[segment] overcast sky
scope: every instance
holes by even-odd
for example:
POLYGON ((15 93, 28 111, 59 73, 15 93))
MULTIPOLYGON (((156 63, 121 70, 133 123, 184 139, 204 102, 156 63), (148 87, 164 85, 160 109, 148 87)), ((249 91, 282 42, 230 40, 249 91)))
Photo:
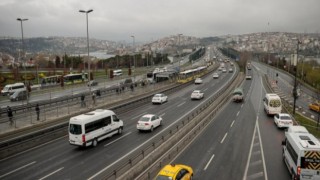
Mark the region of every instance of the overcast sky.
POLYGON ((93 38, 116 41, 132 41, 131 35, 134 35, 137 42, 147 42, 168 36, 182 33, 183 35, 199 37, 217 36, 231 34, 242 34, 258 32, 270 32, 279 31, 283 32, 312 33, 320 32, 320 0, 0 0, 0 36, 21 37, 20 23, 15 19, 20 18, 28 18, 29 20, 23 23, 24 35, 26 37, 63 36, 74 37, 86 37, 86 18, 84 13, 79 13, 80 9, 85 10, 94 9, 89 15, 89 37, 93 38))

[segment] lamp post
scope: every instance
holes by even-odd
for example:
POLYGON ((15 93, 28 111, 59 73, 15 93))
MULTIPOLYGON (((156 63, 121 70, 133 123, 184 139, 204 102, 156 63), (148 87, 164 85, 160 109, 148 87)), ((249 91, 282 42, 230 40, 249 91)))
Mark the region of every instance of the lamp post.
POLYGON ((297 66, 298 58, 299 44, 300 44, 302 43, 298 40, 297 39, 297 44, 296 55, 294 59, 294 63, 295 77, 294 82, 293 95, 294 99, 293 110, 293 114, 295 114, 296 103, 297 95, 297 66))
POLYGON ((132 35, 131 36, 133 40, 133 61, 134 69, 132 69, 133 73, 134 80, 135 82, 135 72, 134 72, 136 67, 135 52, 135 37, 136 36, 132 35))
POLYGON ((26 76, 26 64, 25 60, 26 61, 25 57, 24 48, 24 42, 23 27, 23 21, 27 21, 28 19, 17 18, 17 21, 20 21, 21 25, 21 31, 22 37, 21 44, 22 44, 21 48, 23 53, 24 67, 24 71, 25 71, 24 75, 25 77, 24 76, 25 86, 26 84, 26 78, 25 80, 26 76))
POLYGON ((135 68, 136 64, 135 59, 135 36, 133 35, 131 36, 133 40, 133 54, 134 62, 133 63, 135 68))
MULTIPOLYGON (((92 12, 93 10, 91 9, 86 11, 82 10, 79 10, 79 12, 84 13, 86 13, 86 17, 87 31, 87 47, 88 53, 87 51, 88 55, 88 75, 89 81, 91 80, 90 67, 91 61, 90 63, 89 48, 89 40, 88 25, 88 13, 92 12)), ((89 85, 89 89, 91 93, 91 85, 89 85)))
POLYGON ((180 36, 184 34, 178 34, 179 40, 179 44, 178 53, 179 67, 179 72, 180 70, 180 60, 181 62, 180 57, 180 50, 179 52, 180 46, 180 36))

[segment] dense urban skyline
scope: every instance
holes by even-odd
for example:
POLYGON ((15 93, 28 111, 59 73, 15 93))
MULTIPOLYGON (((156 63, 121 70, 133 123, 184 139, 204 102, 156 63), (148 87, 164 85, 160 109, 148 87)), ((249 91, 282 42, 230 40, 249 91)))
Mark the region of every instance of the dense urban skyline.
POLYGON ((320 29, 320 25, 318 22, 320 1, 316 0, 309 0, 305 1, 297 0, 284 0, 278 1, 274 0, 266 1, 239 0, 219 1, 202 0, 198 1, 192 0, 178 0, 172 1, 168 0, 156 1, 141 0, 137 1, 125 0, 116 0, 106 1, 96 0, 92 1, 60 0, 51 1, 47 0, 2 0, 0 3, 0 10, 1 36, 20 37, 21 35, 20 23, 15 19, 20 18, 27 18, 29 21, 23 22, 24 34, 25 38, 32 37, 55 36, 82 37, 86 37, 86 22, 85 15, 78 10, 94 9, 89 15, 89 28, 90 38, 102 39, 116 41, 132 41, 131 35, 135 35, 136 42, 146 42, 167 36, 181 33, 188 36, 202 37, 213 36, 219 36, 229 34, 241 34, 259 32, 275 32, 318 33, 320 29))

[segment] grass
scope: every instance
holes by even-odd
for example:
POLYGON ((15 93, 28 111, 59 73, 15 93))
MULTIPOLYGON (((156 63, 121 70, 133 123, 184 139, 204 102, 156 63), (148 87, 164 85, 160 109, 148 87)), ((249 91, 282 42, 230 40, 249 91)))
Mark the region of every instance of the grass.
POLYGON ((300 123, 299 124, 306 127, 311 134, 312 134, 319 139, 320 139, 320 125, 318 128, 317 126, 317 122, 311 120, 297 113, 296 113, 295 117, 294 115, 296 121, 300 123))

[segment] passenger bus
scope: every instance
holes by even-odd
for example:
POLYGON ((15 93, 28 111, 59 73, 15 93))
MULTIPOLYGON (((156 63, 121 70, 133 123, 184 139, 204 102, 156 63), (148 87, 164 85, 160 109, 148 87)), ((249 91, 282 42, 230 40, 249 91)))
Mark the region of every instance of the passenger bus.
POLYGON ((77 74, 68 74, 63 77, 64 81, 64 84, 73 84, 80 83, 88 81, 88 74, 86 73, 81 73, 77 74))
POLYGON ((69 142, 71 145, 82 146, 86 147, 91 145, 93 146, 97 146, 98 142, 104 139, 112 136, 116 134, 121 134, 123 129, 123 121, 118 118, 114 112, 110 110, 100 109, 96 109, 96 110, 70 118, 69 123, 69 142))
POLYGON ((53 84, 59 84, 61 79, 61 75, 55 75, 51 76, 44 77, 41 79, 41 83, 42 85, 53 84))
POLYGON ((179 73, 179 75, 178 82, 181 83, 185 83, 191 81, 192 81, 197 78, 202 76, 207 72, 207 68, 206 66, 203 66, 193 69, 186 70, 182 72, 179 73))
POLYGON ((283 159, 288 169, 291 174, 292 179, 302 180, 309 179, 320 179, 320 144, 319 140, 307 131, 299 132, 289 131, 285 133, 285 139, 282 143, 282 149, 283 159))
POLYGON ((122 74, 122 70, 120 69, 115 69, 117 70, 113 70, 113 75, 116 76, 121 76, 122 74))

